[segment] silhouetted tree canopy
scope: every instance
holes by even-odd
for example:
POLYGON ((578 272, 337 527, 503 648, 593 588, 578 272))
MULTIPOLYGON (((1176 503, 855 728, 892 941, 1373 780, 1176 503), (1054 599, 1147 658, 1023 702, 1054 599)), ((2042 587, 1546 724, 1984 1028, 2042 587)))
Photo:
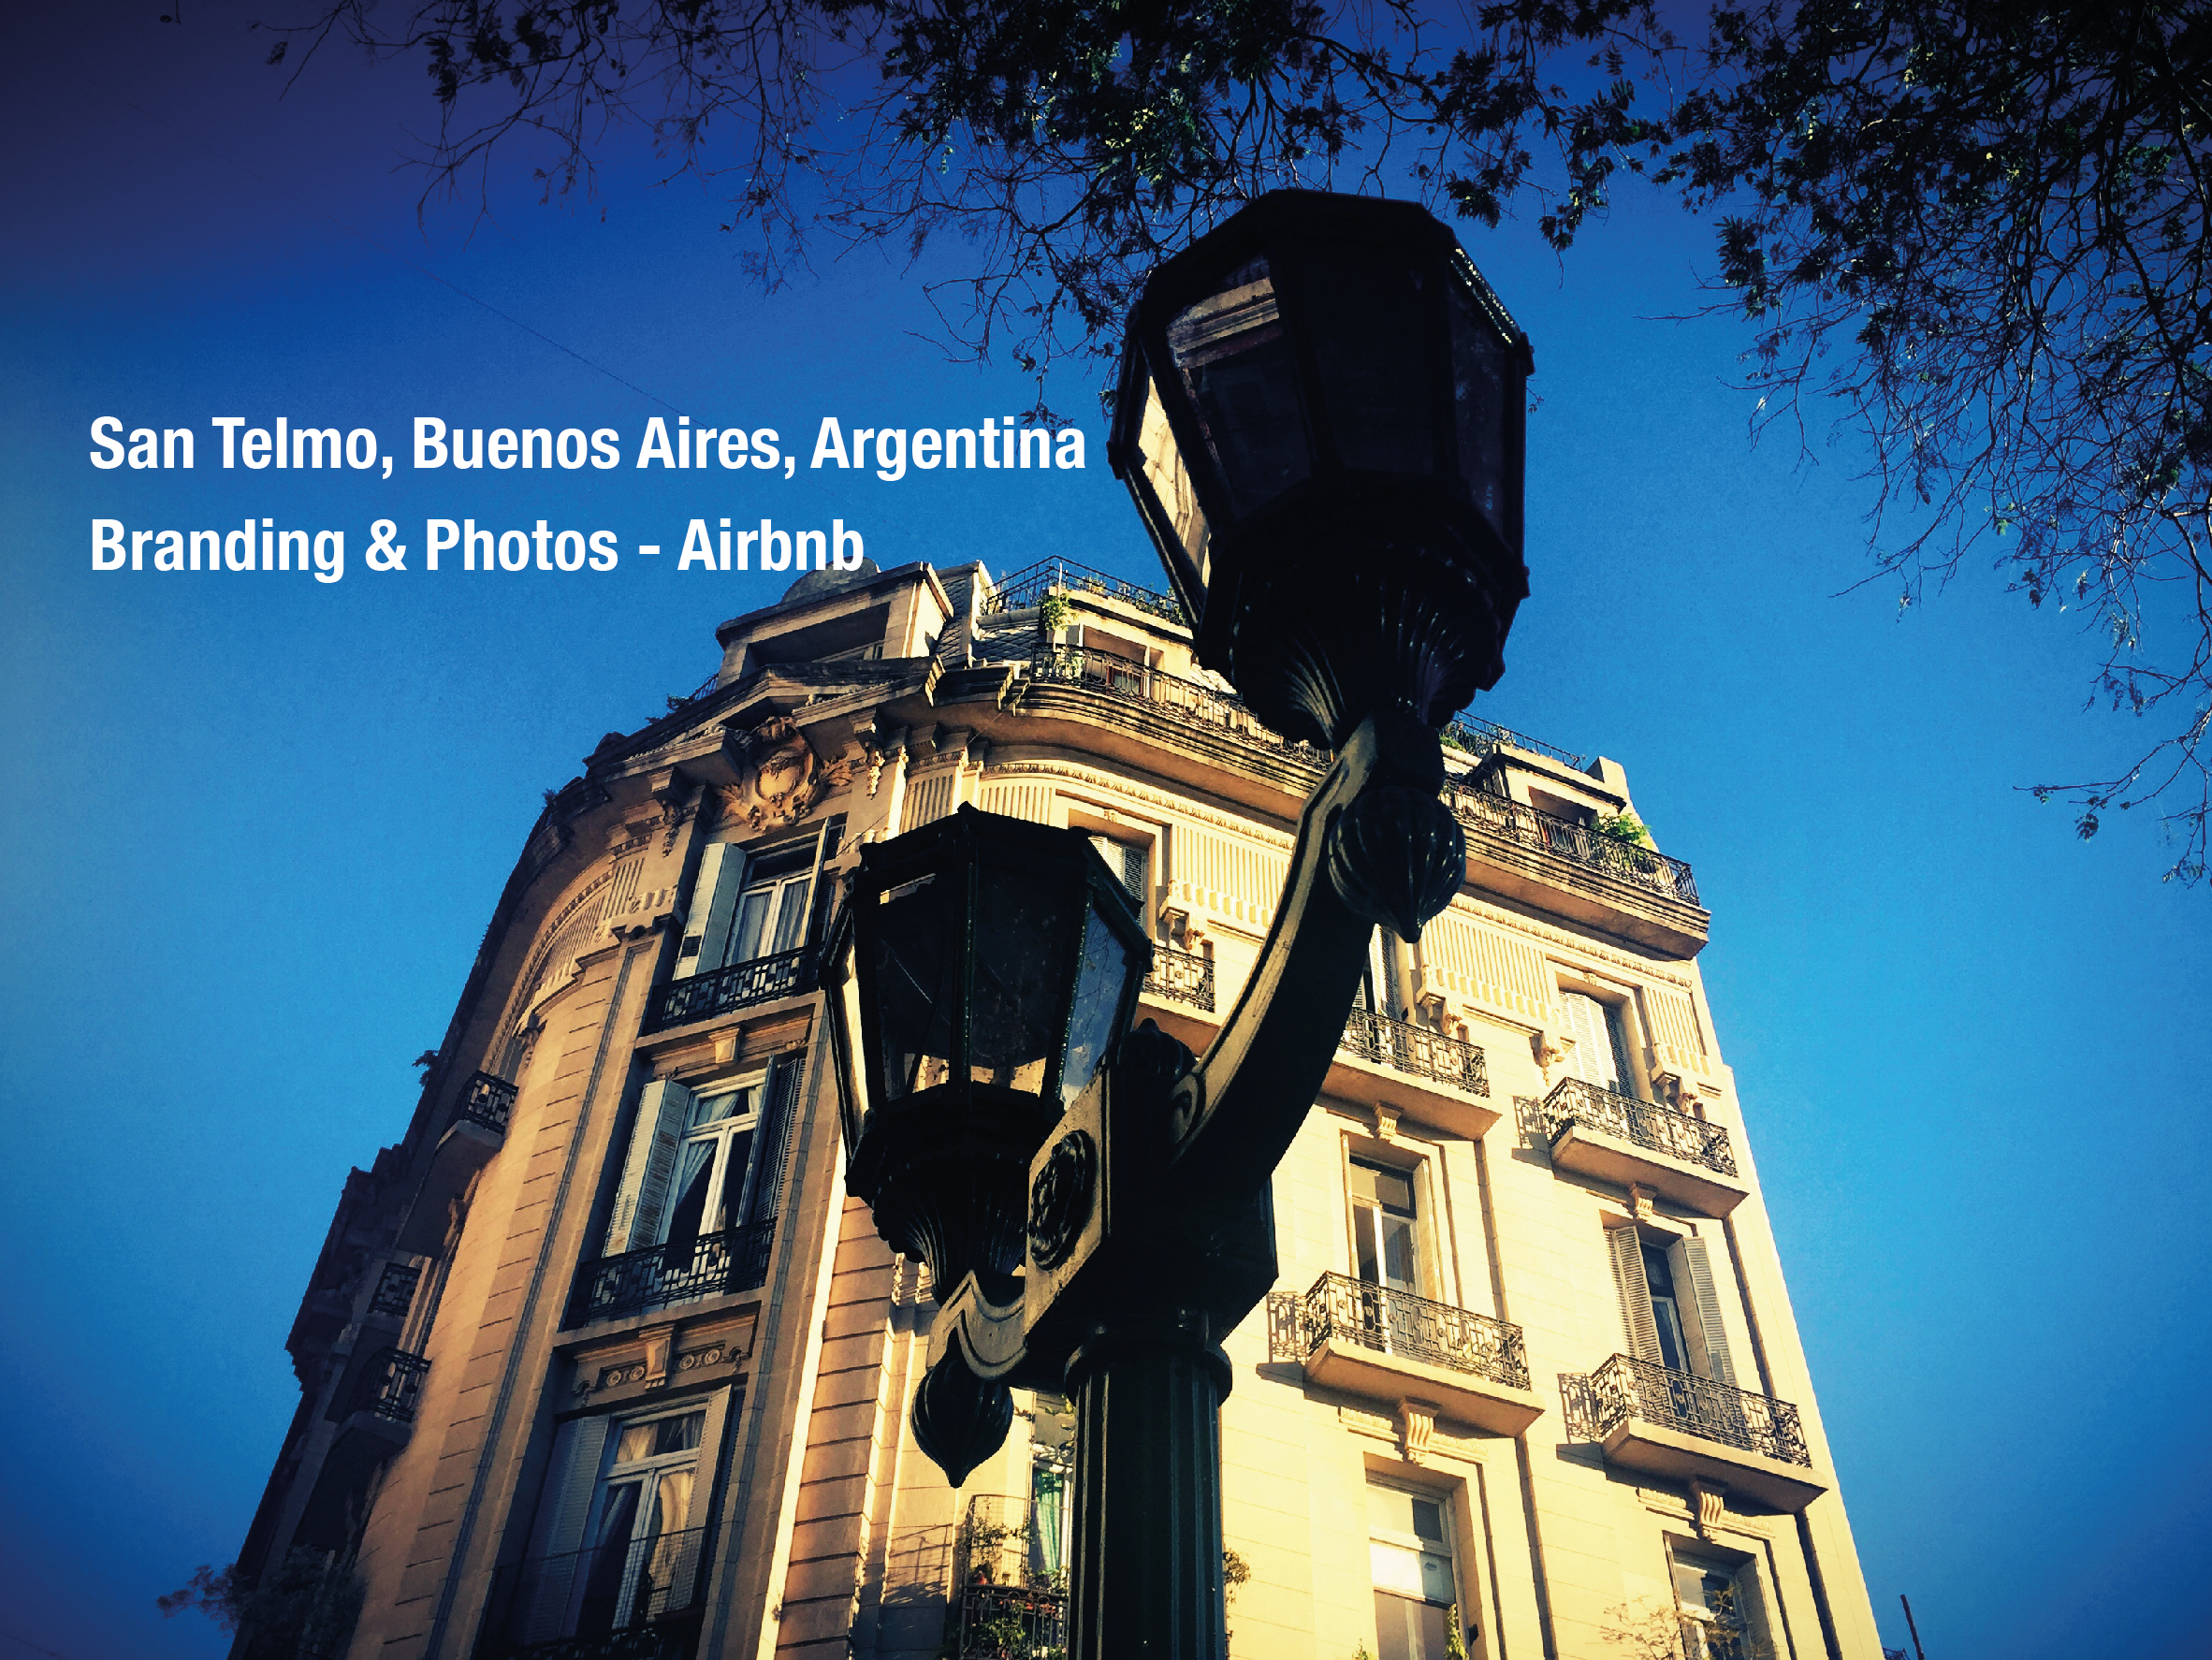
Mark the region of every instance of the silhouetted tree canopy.
POLYGON ((1755 422, 1855 429, 1869 444, 1873 561, 1908 602, 1984 557, 2031 604, 2079 610, 2107 648, 2094 695, 2147 720, 2145 740, 2109 778, 2040 786, 2076 804, 2084 837, 2107 810, 2158 799, 2176 837, 2171 876, 2202 877, 2212 781, 2203 747, 2212 712, 2212 284, 2207 284, 2207 184, 2212 176, 2212 6, 2138 0, 2092 5, 1964 0, 1724 1, 1681 39, 1643 0, 1507 0, 1467 13, 1407 0, 612 0, 527 7, 475 0, 328 0, 311 24, 281 32, 272 62, 343 40, 425 68, 443 122, 426 161, 437 184, 470 184, 516 150, 554 197, 590 190, 595 154, 615 126, 648 128, 673 167, 719 185, 752 274, 772 287, 822 241, 948 247, 961 272, 930 286, 950 343, 1037 371, 1067 354, 1110 354, 1135 285, 1154 262, 1259 191, 1291 182, 1411 196, 1484 225, 1524 214, 1564 252, 1629 178, 1669 191, 1714 226, 1715 261, 1702 307, 1741 313, 1755 422))

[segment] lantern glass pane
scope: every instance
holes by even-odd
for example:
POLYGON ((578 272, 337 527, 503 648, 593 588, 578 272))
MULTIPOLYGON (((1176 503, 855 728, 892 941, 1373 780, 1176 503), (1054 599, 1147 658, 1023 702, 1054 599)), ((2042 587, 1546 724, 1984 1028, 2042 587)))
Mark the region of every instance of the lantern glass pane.
POLYGON ((1041 1094, 1056 1044, 1059 1017, 1074 951, 1073 932, 1080 920, 1079 891, 1025 874, 983 868, 976 921, 976 957, 970 1023, 970 1080, 1041 1094))
POLYGON ((961 910, 961 885, 956 876, 928 876, 883 894, 872 931, 874 972, 871 983, 880 1018, 883 1079, 882 1099, 890 1102, 951 1081, 953 1016, 959 993, 959 970, 965 934, 961 910))
POLYGON ((1311 459, 1293 356, 1277 306, 1275 291, 1267 260, 1260 257, 1228 274, 1215 292, 1181 312, 1167 328, 1167 340, 1186 387, 1230 506, 1240 516, 1252 512, 1310 474, 1311 459))
POLYGON ((1201 591, 1209 579, 1209 529, 1154 381, 1145 377, 1145 399, 1138 441, 1144 472, 1168 522, 1168 529, 1179 542, 1195 571, 1201 591))
POLYGON ((1115 1024, 1130 967, 1128 950, 1101 914, 1092 910, 1088 914, 1072 1009, 1066 1064, 1061 1076, 1062 1106, 1072 1102, 1092 1081, 1115 1034, 1115 1024))
POLYGON ((1430 475, 1436 469, 1434 421, 1444 342, 1433 336, 1432 274, 1402 255, 1338 244, 1317 246, 1301 261, 1302 295, 1312 308, 1314 346, 1321 400, 1340 463, 1348 469, 1430 475))
POLYGON ((1448 284, 1458 465, 1474 504, 1509 547, 1513 545, 1509 530, 1506 452, 1509 398, 1519 396, 1507 345, 1479 310, 1474 296, 1456 281, 1448 284))

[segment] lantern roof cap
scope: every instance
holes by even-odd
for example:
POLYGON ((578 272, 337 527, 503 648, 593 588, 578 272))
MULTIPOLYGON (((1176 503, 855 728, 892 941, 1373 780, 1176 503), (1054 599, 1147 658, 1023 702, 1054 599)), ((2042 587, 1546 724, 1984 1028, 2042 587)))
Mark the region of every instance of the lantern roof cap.
POLYGON ((1141 291, 1130 316, 1131 333, 1156 322, 1157 312, 1177 310, 1211 290, 1220 274, 1245 262, 1272 240, 1283 235, 1350 241, 1370 247, 1390 243, 1418 247, 1449 260, 1491 323, 1521 354, 1523 374, 1535 371, 1528 338, 1472 261, 1449 226, 1423 205, 1412 200, 1286 187, 1262 194, 1153 270, 1141 291))

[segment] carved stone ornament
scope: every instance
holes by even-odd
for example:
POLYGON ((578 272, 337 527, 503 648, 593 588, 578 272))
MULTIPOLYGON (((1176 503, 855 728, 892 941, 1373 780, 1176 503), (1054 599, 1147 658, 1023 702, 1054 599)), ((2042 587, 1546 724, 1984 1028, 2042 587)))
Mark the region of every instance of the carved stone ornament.
POLYGON ((720 823, 742 822, 755 831, 794 824, 806 818, 827 792, 847 782, 851 769, 847 760, 822 764, 806 736, 788 717, 777 716, 733 740, 742 759, 739 782, 719 788, 718 818, 720 823))
POLYGON ((1426 1460, 1434 1428, 1435 1409, 1431 1403, 1404 1399, 1399 1405, 1399 1423, 1401 1449, 1406 1463, 1421 1465, 1426 1460))
POLYGON ((1576 1040, 1551 1030, 1540 1029, 1532 1032, 1530 1041, 1534 1057, 1550 1083, 1551 1068, 1564 1061, 1576 1040))
POLYGON ((1724 1487, 1693 1478, 1688 1484, 1693 1522, 1700 1536, 1710 1537, 1712 1529, 1720 1524, 1725 1513, 1724 1487))

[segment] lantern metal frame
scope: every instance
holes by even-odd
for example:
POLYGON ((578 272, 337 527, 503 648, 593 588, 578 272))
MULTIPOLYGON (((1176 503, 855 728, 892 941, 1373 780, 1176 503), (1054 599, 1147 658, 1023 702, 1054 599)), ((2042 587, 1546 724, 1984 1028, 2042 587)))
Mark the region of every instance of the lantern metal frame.
POLYGON ((1528 586, 1522 552, 1528 340, 1446 226, 1415 203, 1301 190, 1269 192, 1156 269, 1143 286, 1128 327, 1108 458, 1131 494, 1192 626, 1200 662, 1228 677, 1272 727, 1333 748, 1380 702, 1404 701, 1425 724, 1438 725, 1503 673, 1502 642, 1528 586), (1276 328, 1287 343, 1305 473, 1259 504, 1239 508, 1170 339, 1171 328, 1188 309, 1224 293, 1227 278, 1265 258, 1276 328), (1374 272, 1403 269, 1413 276, 1421 316, 1420 403, 1430 440, 1425 471, 1396 471, 1352 465, 1321 348, 1340 323, 1321 269, 1349 250, 1374 272), (1499 358, 1497 523, 1477 503, 1463 457, 1474 412, 1459 407, 1450 296, 1456 289, 1499 358), (1142 436, 1156 400, 1203 523, 1198 552, 1186 544, 1152 478, 1142 436))
POLYGON ((1129 1025, 1153 951, 1131 896, 1081 833, 962 807, 949 816, 887 841, 866 845, 828 938, 823 980, 845 1150, 847 1187, 874 1205, 880 1233, 895 1249, 927 1260, 938 1283, 950 1286, 969 1269, 1006 1274, 1020 1260, 1026 1170, 1036 1147, 1068 1105, 1063 1076, 1074 1027, 1088 920, 1096 914, 1122 947, 1127 966, 1099 1057, 1129 1025), (973 1077, 980 907, 987 901, 986 866, 991 876, 1026 878, 1047 884, 1066 910, 1043 1074, 1035 1092, 973 1077), (948 1065, 945 1080, 879 1104, 876 1086, 885 1078, 882 991, 872 984, 874 928, 885 904, 924 881, 955 883, 948 1065), (948 1219, 931 1199, 958 1197, 982 1207, 983 1216, 948 1219))

